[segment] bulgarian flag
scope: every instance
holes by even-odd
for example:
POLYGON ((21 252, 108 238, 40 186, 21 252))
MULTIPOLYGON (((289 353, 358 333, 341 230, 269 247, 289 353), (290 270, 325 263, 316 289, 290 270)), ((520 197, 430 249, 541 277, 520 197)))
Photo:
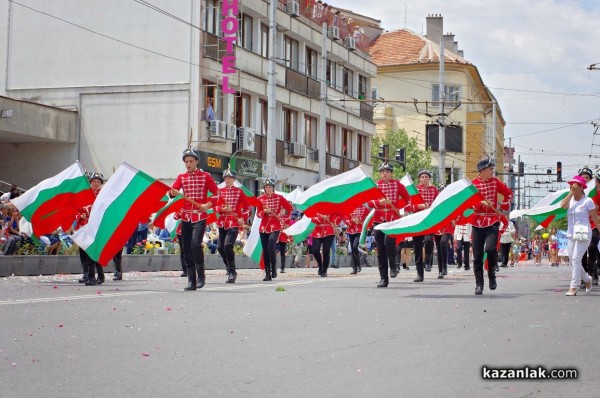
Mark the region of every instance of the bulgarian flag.
POLYGON ((398 220, 380 224, 375 227, 376 230, 380 230, 386 234, 394 236, 397 241, 401 240, 406 237, 425 235, 434 233, 451 221, 455 219, 466 210, 481 202, 482 196, 469 179, 464 178, 447 186, 437 197, 428 209, 406 216, 398 220))
POLYGON ((360 166, 333 177, 328 178, 312 186, 299 195, 295 204, 309 217, 315 216, 319 213, 328 214, 348 214, 361 205, 370 200, 384 199, 384 195, 375 183, 360 166))
POLYGON ((295 244, 297 244, 301 242, 309 236, 315 229, 315 225, 310 218, 304 215, 301 219, 283 231, 287 236, 292 236, 295 244))
POLYGON ((367 216, 363 222, 363 224, 361 234, 359 238, 359 244, 362 245, 364 244, 366 239, 368 230, 371 226, 372 222, 376 209, 372 209, 367 216))
POLYGON ((163 204, 166 203, 156 214, 152 224, 162 229, 166 228, 166 220, 168 216, 177 212, 182 208, 185 203, 185 201, 182 195, 178 195, 170 200, 166 194, 162 200, 163 204))
POLYGON ((72 239, 95 261, 105 266, 113 257, 123 247, 137 227, 139 222, 147 222, 151 214, 160 209, 164 203, 162 199, 170 187, 124 162, 120 166, 99 193, 92 207, 88 223, 73 234, 72 239))
POLYGON ((409 174, 407 174, 401 178, 400 182, 404 185, 408 192, 411 199, 411 204, 414 205, 424 204, 425 203, 417 188, 409 174))
POLYGON ((176 220, 175 217, 175 213, 171 213, 165 217, 165 228, 169 232, 171 241, 173 241, 176 237, 178 228, 179 228, 181 221, 182 220, 176 220))
POLYGON ((246 244, 243 249, 243 253, 247 256, 251 258, 255 263, 259 264, 261 269, 265 269, 263 258, 263 254, 262 245, 260 240, 259 227, 262 219, 257 216, 255 216, 249 236, 248 236, 246 244))
POLYGON ((70 229, 80 208, 90 205, 94 202, 95 196, 82 167, 78 161, 55 176, 45 180, 11 201, 19 210, 24 218, 32 224, 33 233, 38 236, 51 233, 60 227, 65 231, 70 229))

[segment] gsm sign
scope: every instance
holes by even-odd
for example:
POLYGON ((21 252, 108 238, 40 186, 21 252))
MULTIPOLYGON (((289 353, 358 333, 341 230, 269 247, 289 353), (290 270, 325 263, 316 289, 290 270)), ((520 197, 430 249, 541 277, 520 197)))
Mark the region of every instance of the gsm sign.
POLYGON ((210 167, 220 169, 222 168, 222 160, 218 158, 212 157, 209 156, 207 159, 207 166, 210 167))

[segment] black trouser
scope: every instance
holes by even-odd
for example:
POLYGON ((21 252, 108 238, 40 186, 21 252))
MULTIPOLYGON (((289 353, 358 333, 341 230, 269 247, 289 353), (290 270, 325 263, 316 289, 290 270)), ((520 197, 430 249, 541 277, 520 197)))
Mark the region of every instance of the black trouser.
POLYGON ((597 261, 599 257, 598 248, 598 243, 600 239, 600 234, 595 227, 592 231, 592 236, 589 247, 582 260, 582 264, 585 272, 593 278, 598 279, 598 266, 597 261))
POLYGON ((433 254, 433 235, 425 235, 421 236, 417 236, 413 237, 413 244, 415 256, 415 263, 417 270, 418 275, 422 277, 424 274, 424 264, 431 266, 433 254), (423 260, 423 247, 425 247, 425 257, 423 260))
POLYGON ((219 236, 218 240, 217 249, 223 260, 226 267, 227 273, 228 275, 231 274, 237 275, 235 264, 235 260, 234 245, 237 239, 238 233, 238 228, 232 228, 226 229, 222 228, 218 228, 218 234, 219 236))
POLYGON ((195 284, 197 283, 196 274, 197 271, 199 280, 204 281, 205 277, 204 259, 204 255, 202 243, 206 227, 206 220, 202 220, 194 223, 192 222, 182 221, 181 226, 181 250, 183 250, 185 254, 185 260, 187 268, 188 281, 195 284))
POLYGON ((281 264, 281 271, 284 271, 286 262, 287 242, 281 242, 281 240, 278 244, 280 256, 281 264))
POLYGON ((83 269, 84 279, 88 279, 93 280, 95 279, 95 272, 97 271, 98 275, 98 279, 103 281, 105 279, 104 276, 103 267, 92 259, 89 256, 83 249, 79 248, 80 259, 82 264, 83 269))
POLYGON ((123 274, 122 273, 122 248, 113 258, 113 260, 115 264, 115 276, 123 274))
POLYGON ((442 273, 447 269, 448 251, 449 245, 448 243, 451 235, 449 233, 445 233, 441 235, 434 235, 435 244, 437 249, 437 253, 438 267, 439 272, 442 273))
POLYGON ((512 244, 510 243, 501 243, 500 250, 500 261, 502 265, 503 266, 507 266, 509 260, 509 256, 510 250, 512 244))
POLYGON ((351 256, 353 269, 356 268, 360 267, 360 257, 358 249, 360 241, 360 237, 361 233, 357 233, 355 234, 351 234, 349 235, 351 251, 351 256))
POLYGON ((185 257, 185 252, 183 248, 183 240, 181 235, 179 233, 177 236, 180 247, 180 259, 182 270, 183 272, 187 274, 187 269, 185 257))
POLYGON ((461 239, 461 240, 457 241, 457 261, 458 265, 462 265, 461 264, 465 266, 465 268, 470 268, 470 261, 469 254, 471 245, 471 241, 465 241, 461 239), (463 254, 464 252, 464 256, 463 258, 463 254), (464 262, 463 260, 464 257, 464 262))
POLYGON ((393 269, 395 266, 397 250, 395 239, 386 235, 381 230, 375 230, 374 234, 377 250, 377 254, 378 266, 381 279, 385 280, 389 280, 389 269, 393 269))
POLYGON ((261 244, 263 251, 263 259, 265 267, 266 275, 269 278, 272 274, 274 270, 276 274, 276 252, 275 248, 281 231, 274 231, 270 233, 260 233, 261 244))
POLYGON ((474 254, 473 264, 474 272, 477 286, 484 286, 484 278, 483 274, 484 260, 484 251, 487 255, 488 267, 488 276, 491 282, 495 280, 495 270, 497 263, 498 254, 497 249, 499 222, 494 224, 485 228, 473 227, 473 256, 474 254))
POLYGON ((332 243, 333 243, 334 235, 330 235, 319 238, 313 238, 312 248, 312 252, 313 256, 317 262, 318 266, 318 271, 319 275, 326 273, 328 268, 330 264, 330 254, 332 243), (321 245, 323 249, 323 254, 321 257, 321 245))

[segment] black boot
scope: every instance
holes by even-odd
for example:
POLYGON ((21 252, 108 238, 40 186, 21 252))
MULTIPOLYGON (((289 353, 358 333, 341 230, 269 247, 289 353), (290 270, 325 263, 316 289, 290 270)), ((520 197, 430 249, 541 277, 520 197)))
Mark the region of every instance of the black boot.
POLYGON ((86 282, 85 283, 86 286, 93 286, 97 285, 97 282, 95 276, 95 268, 96 268, 94 263, 93 263, 89 265, 88 266, 88 278, 86 282))
POLYGON ((88 266, 83 264, 82 263, 83 273, 82 278, 81 278, 77 281, 80 283, 85 283, 88 281, 89 277, 88 270, 88 266))
POLYGON ((272 280, 270 267, 265 266, 265 278, 264 276, 263 281, 270 281, 272 280))
MULTIPOLYGON (((205 275, 205 267, 203 263, 197 266, 197 274, 198 276, 196 285, 197 289, 204 287, 206 278, 205 275)), ((189 274, 189 270, 188 268, 188 272, 189 274)))
POLYGON ((321 274, 321 277, 327 277, 327 274, 328 266, 324 264, 323 266, 323 270, 321 274))
POLYGON ((228 278, 226 282, 227 283, 235 283, 237 277, 237 273, 235 265, 235 259, 231 259, 233 260, 228 260, 228 278))
POLYGON ((97 278, 97 284, 100 285, 105 282, 105 277, 104 273, 103 268, 100 264, 97 264, 96 267, 98 277, 97 278))
POLYGON ((443 272, 439 272, 438 277, 438 279, 443 279, 444 277, 444 276, 443 272))
POLYGON ((379 283, 377 285, 378 288, 388 287, 389 281, 386 279, 381 279, 379 283))
POLYGON ((196 271, 194 266, 190 266, 192 267, 187 267, 187 271, 188 283, 187 287, 184 288, 185 291, 192 291, 197 289, 196 282, 197 282, 196 277, 196 271))
POLYGON ((490 290, 495 290, 497 287, 496 277, 494 276, 490 276, 489 279, 489 286, 490 290))
POLYGON ((408 270, 410 269, 408 265, 405 263, 404 264, 403 262, 402 267, 404 270, 408 270))
POLYGON ((349 274, 357 274, 357 266, 354 264, 352 264, 352 272, 349 274))
POLYGON ((115 256, 115 261, 114 259, 115 266, 115 270, 113 280, 114 281, 122 280, 122 257, 120 256, 115 256))
POLYGON ((419 274, 418 273, 417 278, 414 279, 413 282, 422 282, 424 281, 424 277, 423 274, 419 274))
POLYGON ((390 277, 392 278, 396 278, 399 272, 399 268, 398 264, 392 264, 390 268, 390 277))
POLYGON ((481 295, 483 292, 483 286, 481 285, 476 285, 475 292, 476 295, 481 295))
POLYGON ((443 275, 447 275, 447 265, 444 265, 443 268, 443 272, 442 270, 443 275))
POLYGON ((277 277, 277 267, 276 263, 272 264, 271 265, 271 275, 272 279, 278 278, 277 277))

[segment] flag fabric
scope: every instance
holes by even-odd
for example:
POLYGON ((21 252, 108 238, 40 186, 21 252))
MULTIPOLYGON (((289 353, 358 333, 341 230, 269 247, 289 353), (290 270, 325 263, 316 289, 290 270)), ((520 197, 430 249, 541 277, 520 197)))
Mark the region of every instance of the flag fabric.
POLYGON ((301 219, 283 231, 287 235, 293 237, 294 243, 299 244, 311 234, 315 230, 315 225, 310 218, 304 215, 301 219))
POLYGON ((91 210, 88 223, 73 234, 72 239, 95 261, 105 266, 119 250, 121 250, 138 226, 138 222, 147 222, 151 214, 160 209, 164 203, 162 199, 170 187, 126 163, 122 163, 97 196, 91 210))
POLYGON ((250 233, 247 239, 247 241, 243 249, 243 253, 247 256, 251 258, 255 263, 259 264, 261 269, 265 269, 263 258, 263 253, 259 230, 261 218, 257 216, 255 216, 250 233))
POLYGON ((376 209, 372 209, 367 216, 363 222, 363 224, 361 234, 359 238, 359 244, 361 245, 365 244, 365 242, 369 228, 371 227, 373 217, 375 213, 376 209))
POLYGON ((437 197, 428 209, 406 216, 398 220, 380 224, 375 227, 376 230, 380 230, 386 234, 394 236, 397 241, 407 237, 425 235, 434 233, 451 221, 463 214, 464 211, 481 202, 483 197, 469 179, 464 178, 447 186, 437 197))
POLYGON ((296 204, 304 213, 310 217, 315 216, 319 213, 326 214, 337 214, 341 215, 348 214, 359 206, 370 200, 381 199, 385 197, 374 181, 367 174, 360 166, 333 177, 328 178, 312 186, 298 196, 296 204))
POLYGON ((177 230, 181 222, 181 220, 176 220, 175 217, 175 213, 171 213, 165 217, 165 228, 169 232, 170 238, 171 242, 172 241, 176 238, 177 234, 177 230))
POLYGON ((171 199, 167 196, 163 197, 162 202, 166 203, 156 214, 153 221, 153 225, 162 229, 166 228, 166 218, 172 214, 176 213, 185 205, 185 201, 182 195, 178 195, 171 199))
POLYGON ((43 181, 20 196, 10 201, 18 208, 24 218, 32 224, 33 233, 38 236, 51 233, 59 227, 66 231, 70 229, 80 208, 90 205, 94 202, 95 196, 82 167, 78 161, 55 176, 43 181))
POLYGON ((279 191, 274 192, 282 196, 288 201, 294 204, 296 203, 298 198, 304 191, 301 187, 296 187, 294 190, 289 193, 287 193, 279 191))
POLYGON ((570 190, 568 188, 550 194, 537 202, 535 206, 529 209, 515 210, 511 211, 509 216, 511 219, 523 216, 529 217, 544 227, 548 226, 552 220, 566 216, 566 210, 561 208, 560 203, 568 194, 570 190))
POLYGON ((407 173, 405 176, 401 178, 400 182, 404 185, 408 192, 411 200, 411 204, 414 205, 424 204, 425 203, 422 197, 412 179, 407 173))

